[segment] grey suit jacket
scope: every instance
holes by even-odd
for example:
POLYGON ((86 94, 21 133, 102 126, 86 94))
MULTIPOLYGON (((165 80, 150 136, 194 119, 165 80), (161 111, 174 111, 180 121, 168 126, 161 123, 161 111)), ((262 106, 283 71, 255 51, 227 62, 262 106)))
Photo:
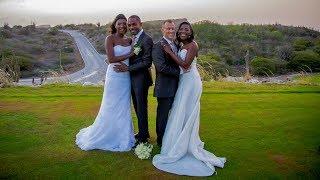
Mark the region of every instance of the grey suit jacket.
POLYGON ((170 97, 174 97, 177 90, 179 81, 180 69, 179 67, 170 56, 170 55, 165 52, 161 44, 162 43, 168 44, 169 45, 167 41, 166 40, 162 38, 161 40, 154 45, 152 53, 153 62, 155 66, 156 70, 156 76, 154 92, 154 96, 160 98, 170 97))

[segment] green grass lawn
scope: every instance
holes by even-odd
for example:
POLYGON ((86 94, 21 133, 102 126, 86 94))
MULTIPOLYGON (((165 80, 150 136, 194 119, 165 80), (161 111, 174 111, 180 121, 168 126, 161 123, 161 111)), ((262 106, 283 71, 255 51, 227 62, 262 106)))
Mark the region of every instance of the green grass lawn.
MULTIPOLYGON (((211 82, 205 83, 201 103, 200 135, 205 144, 205 148, 218 156, 223 156, 228 159, 224 169, 217 169, 218 174, 208 178, 228 179, 320 179, 320 85, 314 84, 304 85, 300 84, 280 85, 252 85, 237 83, 211 82)), ((50 85, 37 88, 27 87, 16 87, 0 89, 0 138, 1 150, 0 178, 66 178, 77 179, 98 177, 99 178, 127 178, 146 179, 157 178, 186 179, 190 177, 178 176, 160 171, 153 167, 151 160, 139 160, 133 152, 115 153, 97 150, 86 152, 79 149, 75 144, 75 136, 79 130, 92 124, 99 108, 103 87, 90 87, 59 85, 50 85)), ((155 144, 155 130, 156 100, 152 95, 153 86, 149 95, 149 127, 151 131, 151 143, 155 144)), ((153 154, 158 153, 160 150, 156 145, 153 154)), ((135 128, 137 127, 136 117, 133 113, 135 128)))

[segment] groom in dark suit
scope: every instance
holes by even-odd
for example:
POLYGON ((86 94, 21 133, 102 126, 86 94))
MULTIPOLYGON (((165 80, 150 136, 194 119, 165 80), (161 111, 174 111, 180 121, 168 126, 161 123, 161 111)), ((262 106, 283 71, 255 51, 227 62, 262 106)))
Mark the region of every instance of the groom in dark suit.
POLYGON ((133 37, 134 51, 134 55, 129 60, 129 66, 121 62, 120 61, 120 65, 115 65, 114 70, 122 72, 129 71, 131 79, 131 93, 134 107, 138 120, 138 124, 139 132, 135 136, 137 143, 144 142, 148 142, 148 138, 150 137, 148 129, 148 112, 147 103, 148 91, 149 87, 153 84, 151 74, 149 70, 151 66, 152 62, 152 53, 153 41, 151 37, 143 31, 141 19, 137 15, 133 15, 128 18, 128 27, 133 37))
POLYGON ((162 140, 167 123, 168 115, 174 100, 174 99, 178 86, 180 70, 179 66, 171 59, 170 55, 165 52, 162 45, 170 45, 171 49, 174 53, 177 53, 177 47, 174 42, 175 32, 175 23, 171 20, 167 20, 163 22, 162 28, 163 38, 158 42, 154 45, 152 53, 153 62, 155 66, 156 70, 156 78, 154 92, 154 96, 157 97, 158 104, 157 108, 156 125, 157 139, 157 143, 160 147, 162 144, 162 140))

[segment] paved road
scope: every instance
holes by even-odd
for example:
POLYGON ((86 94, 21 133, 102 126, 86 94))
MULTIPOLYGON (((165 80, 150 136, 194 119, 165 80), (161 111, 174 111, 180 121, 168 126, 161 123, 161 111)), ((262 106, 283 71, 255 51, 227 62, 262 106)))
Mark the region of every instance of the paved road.
MULTIPOLYGON (((85 84, 101 84, 105 78, 106 68, 107 70, 106 56, 98 53, 89 41, 84 35, 79 32, 75 30, 62 30, 62 31, 71 35, 74 39, 82 57, 84 61, 85 67, 82 69, 74 73, 63 76, 57 77, 49 77, 44 83, 51 83, 59 81, 60 82, 65 82, 85 84)), ((32 85, 32 78, 28 78, 24 79, 20 79, 18 85, 32 85)), ((35 78, 35 83, 38 84, 40 83, 40 78, 35 78)))

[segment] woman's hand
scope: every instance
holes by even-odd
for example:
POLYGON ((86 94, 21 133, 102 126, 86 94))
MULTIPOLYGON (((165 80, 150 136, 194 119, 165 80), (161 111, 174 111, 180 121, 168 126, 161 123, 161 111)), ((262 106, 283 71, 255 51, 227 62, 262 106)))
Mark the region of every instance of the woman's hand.
POLYGON ((161 44, 165 52, 169 54, 172 53, 172 49, 171 49, 170 45, 162 43, 163 44, 161 44))

